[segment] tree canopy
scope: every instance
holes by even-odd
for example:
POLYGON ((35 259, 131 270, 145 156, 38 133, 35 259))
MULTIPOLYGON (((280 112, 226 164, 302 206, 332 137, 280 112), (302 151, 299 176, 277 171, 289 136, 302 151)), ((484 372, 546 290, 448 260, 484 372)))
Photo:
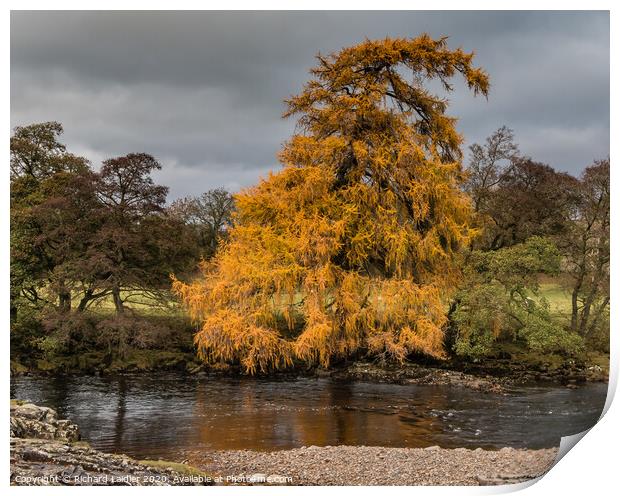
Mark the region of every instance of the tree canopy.
POLYGON ((77 298, 77 310, 82 311, 90 304, 112 294, 118 314, 123 312, 122 289, 154 294, 160 289, 169 290, 169 273, 197 260, 190 237, 185 235, 183 222, 168 216, 165 207, 167 188, 154 184, 151 173, 162 167, 152 156, 144 153, 134 153, 104 161, 99 172, 92 171, 87 160, 67 152, 64 144, 59 141, 63 127, 55 121, 16 127, 11 141, 11 309, 14 317, 20 304, 24 302, 37 308, 52 307, 64 314, 71 310, 73 300, 77 298))
POLYGON ((412 39, 370 40, 328 56, 318 55, 318 62, 302 92, 288 100, 285 116, 298 116, 298 131, 284 146, 279 158, 284 168, 236 196, 236 212, 228 240, 212 261, 202 264, 203 277, 189 285, 176 280, 174 286, 195 318, 203 323, 195 338, 200 356, 208 362, 238 362, 248 373, 286 367, 296 360, 328 366, 332 360, 364 351, 401 359, 414 352, 443 357, 443 329, 446 321, 445 298, 458 276, 457 261, 460 251, 476 232, 471 227, 471 202, 462 189, 461 138, 455 128, 456 119, 446 114, 447 100, 432 93, 424 84, 434 80, 447 92, 452 91, 452 78, 459 74, 474 93, 488 94, 489 84, 486 72, 472 65, 473 54, 447 48, 446 38, 436 39, 425 35, 412 39))

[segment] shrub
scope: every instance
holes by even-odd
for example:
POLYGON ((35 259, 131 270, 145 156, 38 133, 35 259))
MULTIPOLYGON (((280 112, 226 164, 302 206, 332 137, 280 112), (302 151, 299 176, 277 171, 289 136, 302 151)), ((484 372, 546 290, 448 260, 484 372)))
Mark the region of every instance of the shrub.
POLYGON ((575 354, 584 348, 583 338, 565 329, 551 315, 548 304, 544 298, 538 297, 537 277, 540 273, 555 274, 559 269, 560 254, 554 244, 545 238, 534 237, 521 244, 491 252, 472 252, 466 270, 466 284, 458 293, 450 317, 451 326, 457 331, 453 350, 457 355, 476 360, 491 353, 494 343, 501 338, 510 339, 533 351, 575 354))
POLYGON ((43 354, 47 358, 65 354, 73 354, 87 350, 94 339, 96 331, 95 326, 96 322, 92 315, 76 312, 71 312, 67 313, 54 311, 46 311, 41 318, 41 324, 44 330, 44 335, 37 340, 37 347, 43 354))
POLYGON ((10 347, 11 357, 30 354, 32 350, 37 348, 37 342, 46 334, 39 317, 35 312, 25 307, 19 310, 15 319, 11 321, 10 328, 10 347))
POLYGON ((490 284, 476 286, 459 294, 460 301, 451 317, 452 324, 457 328, 457 338, 454 345, 454 352, 458 355, 473 359, 477 359, 487 355, 491 352, 492 346, 502 329, 506 328, 508 324, 507 314, 505 310, 506 301, 505 292, 502 286, 498 284, 490 284))
POLYGON ((517 330, 519 338, 523 340, 527 348, 533 351, 544 353, 551 353, 555 352, 572 355, 576 354, 584 349, 584 341, 582 337, 575 333, 569 331, 563 326, 555 321, 550 314, 547 302, 543 299, 530 310, 523 313, 523 326, 517 330))

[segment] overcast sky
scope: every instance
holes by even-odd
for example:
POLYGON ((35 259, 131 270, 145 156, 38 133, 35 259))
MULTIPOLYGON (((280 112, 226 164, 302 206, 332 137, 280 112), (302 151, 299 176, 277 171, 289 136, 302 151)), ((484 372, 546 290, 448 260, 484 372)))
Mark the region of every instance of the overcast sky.
POLYGON ((300 91, 317 52, 328 53, 370 38, 415 36, 425 31, 436 37, 448 35, 450 47, 476 51, 475 63, 489 71, 492 86, 489 98, 473 97, 458 80, 451 98, 450 114, 459 117, 458 128, 469 144, 480 141, 504 123, 515 130, 522 153, 576 175, 595 159, 609 155, 609 15, 604 12, 407 12, 195 13, 12 12, 11 20, 11 126, 51 120, 61 121, 65 128, 63 139, 72 152, 88 157, 96 168, 103 159, 132 152, 148 152, 157 157, 164 167, 156 179, 171 188, 169 199, 196 194, 221 185, 233 191, 253 183, 270 170, 279 169, 275 154, 294 129, 294 121, 281 119, 283 99, 300 91))

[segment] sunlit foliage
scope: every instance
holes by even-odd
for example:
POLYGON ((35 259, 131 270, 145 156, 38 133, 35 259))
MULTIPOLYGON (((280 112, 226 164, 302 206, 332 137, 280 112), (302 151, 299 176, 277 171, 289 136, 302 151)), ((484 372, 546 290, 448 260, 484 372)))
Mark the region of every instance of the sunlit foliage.
POLYGON ((195 340, 201 357, 209 363, 238 362, 248 374, 286 367, 298 360, 327 367, 333 360, 363 352, 401 360, 414 352, 442 358, 446 297, 458 276, 456 266, 459 250, 475 234, 470 226, 471 204, 462 190, 461 137, 455 129, 456 119, 445 114, 448 102, 423 86, 433 79, 448 93, 453 75, 461 75, 473 93, 488 94, 488 76, 472 64, 473 54, 448 49, 446 39, 435 40, 424 34, 418 38, 367 41, 329 56, 319 56, 311 78, 299 95, 290 98, 285 116, 298 116, 297 131, 279 154, 283 169, 236 196, 236 213, 228 240, 211 262, 202 264, 203 277, 189 285, 175 280, 174 287, 201 326, 195 340))

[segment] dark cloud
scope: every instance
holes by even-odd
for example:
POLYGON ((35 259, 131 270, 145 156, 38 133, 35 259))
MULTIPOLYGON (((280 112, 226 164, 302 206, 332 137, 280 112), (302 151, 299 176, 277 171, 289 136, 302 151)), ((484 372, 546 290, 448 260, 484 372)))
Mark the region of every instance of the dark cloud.
POLYGON ((104 158, 134 151, 146 151, 157 156, 165 166, 158 179, 171 187, 171 197, 193 194, 221 185, 234 189, 254 183, 258 177, 277 167, 276 152, 294 129, 294 122, 281 120, 284 98, 299 91, 318 51, 327 53, 370 37, 413 36, 425 31, 434 36, 450 35, 450 45, 476 51, 476 62, 491 74, 492 90, 488 100, 475 98, 459 85, 451 96, 451 113, 459 117, 459 127, 468 144, 481 140, 503 123, 514 128, 523 153, 575 174, 595 159, 609 154, 609 15, 604 12, 166 12, 13 12, 11 22, 11 120, 13 125, 56 119, 65 125, 65 140, 73 151, 88 156, 96 166, 104 158))

